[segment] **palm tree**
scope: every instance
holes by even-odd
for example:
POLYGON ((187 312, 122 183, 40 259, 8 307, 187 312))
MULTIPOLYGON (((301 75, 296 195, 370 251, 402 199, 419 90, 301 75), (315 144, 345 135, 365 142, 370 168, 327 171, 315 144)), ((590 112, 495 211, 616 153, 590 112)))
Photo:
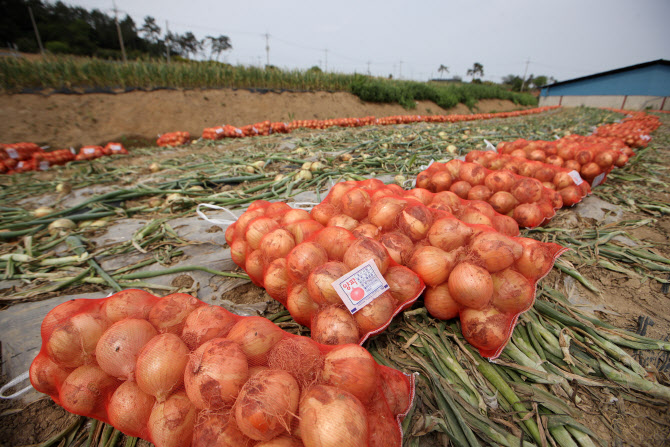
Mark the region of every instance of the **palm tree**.
POLYGON ((468 69, 467 72, 467 76, 471 76, 474 80, 476 78, 484 75, 483 69, 483 65, 477 62, 475 62, 472 69, 468 69))
POLYGON ((439 68, 438 67, 438 72, 442 74, 443 73, 449 73, 449 68, 446 66, 442 64, 441 64, 439 68))

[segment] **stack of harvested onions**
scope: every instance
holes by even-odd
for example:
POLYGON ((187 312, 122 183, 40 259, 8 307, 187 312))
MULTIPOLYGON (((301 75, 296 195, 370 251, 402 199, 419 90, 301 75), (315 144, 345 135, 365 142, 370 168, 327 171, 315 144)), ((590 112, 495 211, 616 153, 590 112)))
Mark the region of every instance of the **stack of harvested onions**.
MULTIPOLYGON (((255 201, 226 232, 226 239, 230 245, 232 260, 247 272, 254 283, 265 288, 270 296, 284 305, 298 323, 310 327, 312 338, 317 342, 330 345, 364 342, 369 336, 385 329, 396 315, 413 304, 425 287, 418 275, 398 263, 372 233, 373 225, 357 228, 346 226, 355 219, 344 214, 338 225, 333 224, 326 227, 304 210, 294 209, 282 202, 255 201), (390 287, 373 301, 353 314, 345 306, 332 283, 370 259, 373 259, 379 271, 390 287)), ((359 215, 352 207, 350 214, 359 215)))
MULTIPOLYGON (((558 165, 551 164, 553 159, 549 157, 542 162, 509 155, 499 154, 493 151, 471 151, 466 156, 465 161, 479 164, 493 171, 506 170, 519 175, 533 178, 540 181, 546 187, 557 191, 561 196, 564 206, 572 206, 581 201, 586 195, 590 194, 591 190, 589 183, 583 180, 578 171, 570 171, 558 165)), ((497 211, 505 211, 499 207, 500 203, 494 195, 488 200, 497 211)), ((496 197, 505 197, 510 192, 504 190, 496 197)))
POLYGON ((419 188, 396 195, 396 187, 372 180, 358 182, 347 182, 335 184, 324 201, 312 210, 312 217, 334 231, 345 222, 353 234, 366 235, 358 241, 377 242, 385 248, 392 260, 418 274, 427 287, 424 299, 427 310, 438 319, 450 319, 459 316, 464 337, 486 357, 497 357, 506 344, 519 315, 530 308, 534 302, 536 282, 550 271, 556 259, 565 249, 559 245, 513 236, 518 233, 507 234, 497 231, 491 223, 493 211, 489 215, 485 210, 491 208, 486 202, 463 201, 449 191, 434 194, 419 188))
POLYGON ((160 447, 277 445, 315 447, 342 446, 400 446, 402 438, 401 422, 413 403, 414 378, 378 364, 365 349, 357 345, 326 346, 307 338, 287 333, 263 317, 240 317, 216 306, 209 306, 186 294, 171 294, 161 299, 140 290, 125 290, 105 299, 68 301, 52 310, 42 322, 42 349, 29 369, 32 385, 72 413, 93 417, 112 425, 127 435, 141 437, 160 447))
POLYGON ((476 163, 470 163, 455 159, 445 163, 434 163, 417 175, 416 186, 434 192, 450 191, 464 199, 480 201, 489 203, 502 214, 513 217, 520 227, 533 228, 552 218, 555 214, 555 210, 563 206, 561 195, 554 190, 546 187, 539 181, 533 178, 525 177, 506 171, 492 171, 476 163))

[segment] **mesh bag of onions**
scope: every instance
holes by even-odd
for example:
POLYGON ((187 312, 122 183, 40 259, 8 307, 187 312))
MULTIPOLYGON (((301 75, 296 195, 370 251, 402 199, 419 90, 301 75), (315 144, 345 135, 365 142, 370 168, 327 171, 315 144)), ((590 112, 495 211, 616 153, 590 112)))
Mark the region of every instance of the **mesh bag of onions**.
POLYGON ((555 214, 555 210, 563 207, 562 196, 554 190, 546 187, 537 179, 521 176, 508 171, 492 171, 476 163, 465 162, 457 159, 453 159, 446 163, 433 163, 428 168, 417 175, 416 186, 433 192, 450 191, 464 199, 482 201, 487 202, 502 214, 512 217, 520 227, 534 228, 551 219, 555 214))
MULTIPOLYGON (((529 177, 539 180, 545 187, 557 191, 561 196, 564 206, 572 206, 579 202, 587 195, 591 193, 591 189, 589 183, 583 180, 578 171, 570 171, 558 165, 552 164, 550 159, 539 161, 509 155, 499 154, 493 151, 471 151, 465 156, 465 161, 479 164, 493 171, 506 170, 525 177, 529 177)), ((499 208, 500 202, 492 196, 489 200, 497 211, 503 212, 508 208, 499 208)), ((510 193, 509 189, 500 189, 500 196, 506 196, 510 193)))
POLYGON ((178 293, 159 298, 143 290, 124 290, 104 299, 68 301, 54 308, 44 319, 41 326, 42 348, 30 367, 30 379, 33 386, 70 412, 91 417, 109 423, 127 435, 142 437, 159 447, 218 446, 309 446, 400 446, 402 439, 401 423, 412 404, 414 393, 414 377, 378 364, 365 349, 356 344, 332 346, 320 344, 306 337, 289 334, 265 318, 237 316, 217 306, 210 306, 189 295, 178 293))
POLYGON ((383 331, 397 314, 413 304, 424 290, 424 285, 419 276, 397 262, 371 232, 373 225, 357 227, 331 224, 325 226, 316 220, 306 210, 294 209, 282 202, 255 201, 248 209, 226 232, 226 238, 230 246, 233 261, 247 272, 254 283, 265 288, 270 296, 284 305, 297 322, 310 328, 312 338, 317 342, 331 345, 351 343, 362 344, 369 336, 383 331), (336 286, 336 280, 346 277, 370 259, 384 281, 373 282, 374 277, 358 278, 368 282, 366 287, 336 286), (345 287, 349 287, 353 302, 357 299, 366 305, 348 309, 338 291, 344 294, 345 287), (368 302, 355 294, 372 289, 375 284, 380 295, 368 302))
POLYGON ((329 226, 352 221, 353 234, 365 227, 369 238, 381 243, 394 261, 418 274, 427 287, 424 297, 425 306, 431 315, 440 319, 460 318, 463 335, 485 357, 496 358, 506 345, 519 315, 533 306, 536 283, 550 271, 557 257, 567 249, 559 245, 516 236, 518 229, 504 233, 495 229, 490 220, 495 218, 491 206, 485 202, 460 200, 454 193, 447 191, 435 193, 419 188, 408 191, 398 191, 395 186, 367 181, 335 184, 323 203, 313 208, 311 213, 314 219, 329 226), (462 217, 456 219, 456 211, 462 217), (472 215, 484 216, 473 219, 472 215))

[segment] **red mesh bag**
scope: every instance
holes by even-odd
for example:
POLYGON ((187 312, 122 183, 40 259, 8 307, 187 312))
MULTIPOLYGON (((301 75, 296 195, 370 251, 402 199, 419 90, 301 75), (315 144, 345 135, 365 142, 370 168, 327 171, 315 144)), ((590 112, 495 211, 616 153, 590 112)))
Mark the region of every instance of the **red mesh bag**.
MULTIPOLYGON (((499 154, 493 151, 471 151, 466 156, 465 161, 479 164, 492 171, 507 170, 516 174, 537 179, 546 187, 557 191, 561 196, 564 206, 571 206, 579 202, 587 195, 591 193, 591 189, 588 183, 582 179, 577 171, 570 171, 562 167, 545 162, 530 160, 509 155, 499 154)), ((505 211, 499 207, 505 204, 505 195, 501 194, 497 196, 489 198, 489 203, 499 211, 505 211)), ((501 189, 501 191, 509 192, 509 190, 501 189)))
POLYGON ((79 152, 74 159, 78 161, 85 160, 90 160, 99 158, 104 156, 104 150, 102 146, 83 146, 79 151, 79 152))
MULTIPOLYGON (((660 120, 657 116, 649 115, 644 112, 635 112, 623 119, 622 122, 599 126, 595 131, 595 135, 601 137, 612 137, 621 139, 626 144, 632 147, 646 147, 651 139, 650 133, 656 130, 660 125, 660 120)), ((630 113, 623 110, 616 110, 622 113, 630 113)))
POLYGON ((162 147, 165 146, 177 146, 185 144, 190 141, 190 136, 189 132, 178 131, 176 132, 170 132, 160 135, 156 142, 157 145, 162 147))
POLYGON ((75 160, 75 154, 69 149, 61 149, 52 151, 32 154, 35 161, 38 167, 41 166, 43 171, 46 162, 46 167, 56 165, 61 165, 71 161, 75 160))
POLYGON ((109 156, 109 155, 122 154, 128 154, 128 152, 126 148, 120 143, 116 142, 109 142, 103 149, 103 154, 109 156))
POLYGON ((428 168, 417 175, 416 186, 434 192, 450 191, 464 199, 482 201, 489 203, 493 198, 498 212, 513 218, 520 227, 534 228, 551 219, 555 214, 555 210, 561 208, 563 204, 561 196, 555 191, 546 187, 538 180, 522 176, 506 171, 492 171, 476 163, 470 163, 455 159, 445 163, 433 163, 428 168))
POLYGON ((270 296, 284 305, 296 321, 310 328, 313 340, 326 344, 363 343, 369 336, 383 331, 396 315, 413 304, 424 290, 424 285, 418 276, 395 261, 380 242, 373 237, 368 237, 367 228, 347 228, 339 227, 325 228, 304 210, 294 209, 282 202, 271 203, 257 200, 226 232, 226 239, 231 248, 232 260, 247 272, 254 283, 265 288, 270 296), (336 280, 346 276, 347 280, 335 285, 336 280), (371 260, 367 266, 362 265, 371 260))
POLYGON ((28 142, 19 142, 21 143, 5 144, 0 146, 0 159, 5 160, 26 161, 32 158, 33 154, 44 151, 37 144, 28 142))
POLYGON ((42 322, 42 348, 30 367, 31 384, 68 411, 109 423, 127 435, 140 437, 154 443, 157 447, 250 446, 275 440, 280 445, 322 446, 325 439, 332 445, 400 446, 402 441, 401 422, 414 401, 414 378, 377 363, 365 349, 357 345, 325 346, 305 337, 289 334, 263 317, 239 317, 217 306, 209 306, 186 294, 172 294, 160 299, 141 290, 125 290, 105 299, 69 301, 54 308, 42 322))

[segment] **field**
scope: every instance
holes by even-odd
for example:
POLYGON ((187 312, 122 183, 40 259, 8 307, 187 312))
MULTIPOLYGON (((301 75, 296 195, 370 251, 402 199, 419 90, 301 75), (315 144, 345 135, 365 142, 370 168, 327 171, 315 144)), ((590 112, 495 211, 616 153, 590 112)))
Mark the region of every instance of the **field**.
MULTIPOLYGON (((594 127, 623 118, 618 112, 581 108, 555 110, 532 116, 448 124, 426 123, 346 129, 306 130, 238 140, 200 141, 174 148, 133 147, 129 155, 72 163, 45 171, 0 176, 0 269, 5 273, 0 283, 0 333, 5 381, 24 371, 40 346, 39 321, 46 311, 69 296, 103 297, 114 290, 109 284, 144 288, 160 295, 178 291, 195 294, 204 301, 251 314, 260 311, 288 331, 304 334, 308 332, 232 263, 223 234, 226 225, 205 222, 194 213, 199 203, 221 205, 238 213, 254 199, 319 202, 333 182, 377 177, 388 183, 412 179, 433 160, 446 160, 486 146, 484 139, 496 143, 521 138, 550 140, 573 133, 588 135, 594 127), (323 163, 310 180, 297 177, 305 161, 323 163), (76 226, 50 232, 45 226, 66 215, 76 226), (91 257, 80 257, 68 236, 78 235, 91 257), (40 206, 52 206, 54 213, 38 219, 31 213, 40 206)), ((436 321, 427 314, 421 300, 394 321, 390 328, 365 344, 378 361, 418 375, 415 404, 403 423, 405 446, 460 445, 658 446, 670 443, 670 362, 669 357, 670 309, 667 287, 670 269, 670 172, 670 118, 662 113, 660 127, 626 167, 615 171, 582 204, 560 210, 550 223, 521 235, 571 248, 539 284, 535 307, 522 316, 510 343, 498 360, 490 362, 466 346, 456 321, 436 321)), ((30 402, 7 401, 0 404, 0 445, 34 445, 61 434, 51 445, 133 445, 136 441, 89 419, 67 414, 46 398, 30 402)), ((102 123, 97 121, 79 122, 80 136, 64 125, 63 134, 34 133, 62 145, 98 143, 126 133, 125 126, 95 134, 102 123)), ((283 120, 292 111, 275 104, 263 118, 283 120)), ((247 124, 258 120, 247 114, 228 121, 234 124, 247 124)), ((0 134, 18 138, 26 130, 1 129, 0 134)), ((225 212, 207 211, 209 218, 231 219, 225 212)), ((166 124, 154 131, 186 130, 166 124)), ((323 108, 320 118, 334 113, 323 108)), ((437 107, 423 102, 418 107, 437 107)))

